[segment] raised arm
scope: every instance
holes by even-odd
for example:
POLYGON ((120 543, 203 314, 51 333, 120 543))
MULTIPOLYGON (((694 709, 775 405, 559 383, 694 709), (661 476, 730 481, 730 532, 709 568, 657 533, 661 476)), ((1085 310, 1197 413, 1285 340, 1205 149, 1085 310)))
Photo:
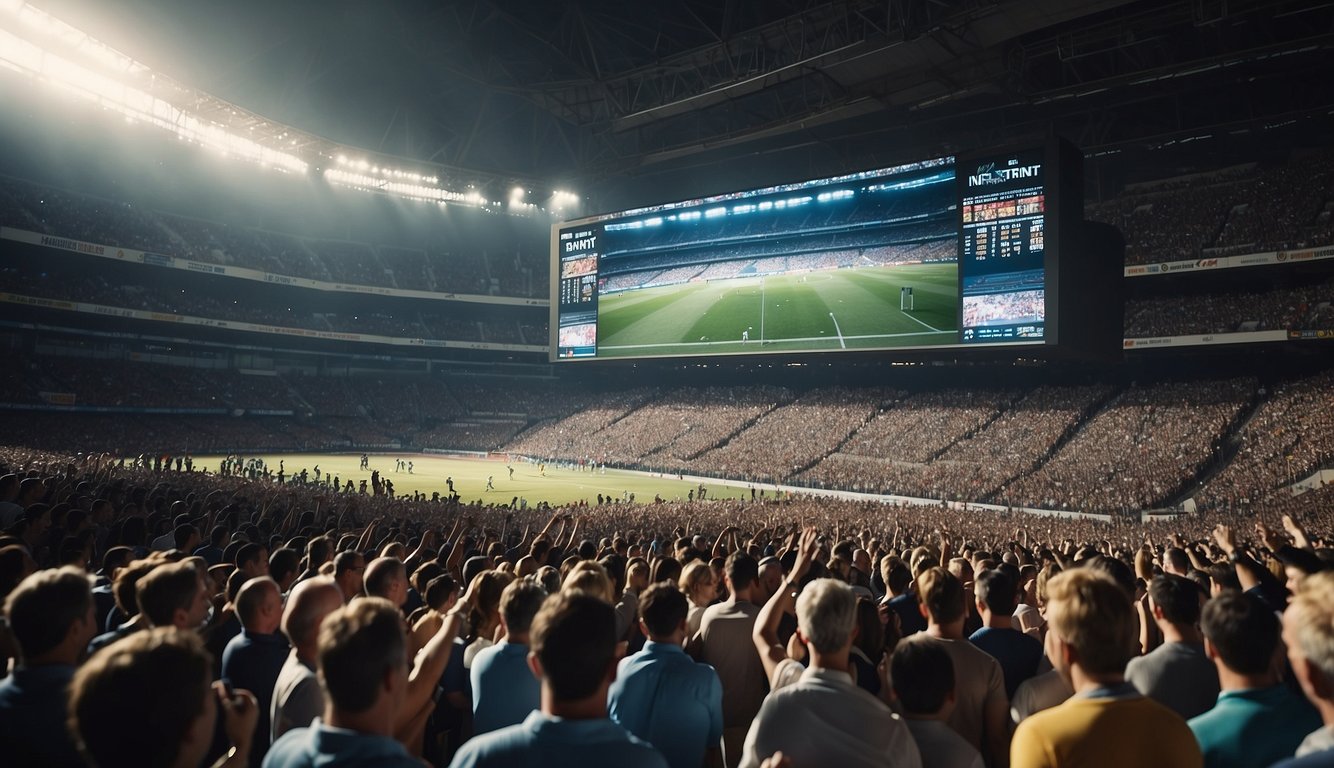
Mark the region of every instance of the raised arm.
POLYGON ((1303 549, 1310 551, 1315 551, 1304 529, 1289 515, 1282 515, 1282 523, 1283 527, 1292 537, 1297 547, 1303 549))
POLYGON ((795 604, 795 593, 799 588, 801 579, 809 569, 818 549, 816 528, 810 526, 801 533, 797 558, 793 570, 761 609, 756 618, 752 638, 765 670, 766 677, 773 685, 775 673, 782 662, 789 658, 785 648, 778 636, 778 627, 785 612, 793 608, 795 604))
POLYGON ((1261 567, 1236 544, 1235 536, 1229 525, 1219 524, 1214 530, 1213 534, 1216 542, 1228 557, 1229 562, 1233 563, 1235 571, 1244 592, 1260 585, 1260 579, 1256 572, 1261 567))
POLYGON ((724 548, 723 545, 725 540, 729 534, 732 534, 738 529, 734 526, 727 526, 721 530, 715 542, 711 551, 710 557, 723 557, 724 548))
POLYGON ((454 643, 475 600, 474 581, 445 616, 440 628, 418 653, 413 661, 408 687, 400 713, 400 725, 413 719, 429 703, 452 652, 454 643))

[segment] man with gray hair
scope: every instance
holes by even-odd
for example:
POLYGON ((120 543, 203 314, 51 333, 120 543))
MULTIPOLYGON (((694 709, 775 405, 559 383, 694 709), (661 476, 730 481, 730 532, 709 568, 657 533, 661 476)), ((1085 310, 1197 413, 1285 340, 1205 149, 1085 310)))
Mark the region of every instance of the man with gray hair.
POLYGON ((1304 694, 1321 716, 1323 727, 1309 734, 1297 748, 1295 758, 1275 764, 1274 768, 1323 768, 1334 765, 1334 573, 1326 571, 1306 577, 1282 617, 1282 638, 1287 647, 1288 659, 1304 694))
MULTIPOLYGON (((849 658, 856 620, 856 597, 850 585, 834 579, 818 579, 807 584, 796 601, 797 635, 808 648, 810 664, 797 682, 775 691, 765 699, 747 735, 741 764, 743 768, 758 768, 765 758, 779 751, 795 765, 837 765, 851 768, 877 766, 921 768, 921 757, 907 727, 886 705, 853 682, 849 658)), ((780 587, 791 592, 800 587, 790 579, 780 587)))

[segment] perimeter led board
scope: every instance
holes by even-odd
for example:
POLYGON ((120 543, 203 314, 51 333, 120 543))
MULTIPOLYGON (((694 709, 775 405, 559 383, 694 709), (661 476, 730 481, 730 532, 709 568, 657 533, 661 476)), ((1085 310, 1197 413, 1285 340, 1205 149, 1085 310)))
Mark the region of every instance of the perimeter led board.
POLYGON ((639 208, 555 225, 552 238, 552 361, 587 360, 1042 345, 1055 342, 1055 235, 1056 144, 988 153, 962 160, 947 157, 838 176, 639 208))

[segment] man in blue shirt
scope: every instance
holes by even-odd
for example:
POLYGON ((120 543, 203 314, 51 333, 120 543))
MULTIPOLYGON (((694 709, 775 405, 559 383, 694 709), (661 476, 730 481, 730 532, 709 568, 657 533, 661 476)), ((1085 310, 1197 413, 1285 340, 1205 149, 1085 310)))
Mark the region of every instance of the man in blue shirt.
POLYGON ((1012 700, 1020 684, 1035 675, 1043 655, 1043 646, 1038 640, 1015 629, 1011 618, 1016 606, 1016 583, 1004 570, 990 570, 979 573, 975 580, 976 607, 983 620, 983 626, 969 637, 970 642, 999 661, 1003 674, 1007 698, 1012 700))
POLYGON ((1282 684, 1272 664, 1280 633, 1279 621, 1267 606, 1254 597, 1238 593, 1225 593, 1206 604, 1201 617, 1206 653, 1216 666, 1222 690, 1213 709, 1191 719, 1188 723, 1201 747, 1206 768, 1239 768, 1252 765, 1268 765, 1278 760, 1292 756, 1306 735, 1322 725, 1318 713, 1307 701, 1282 684))
POLYGON ((699 768, 708 757, 708 765, 722 765, 719 745, 722 735, 722 687, 718 676, 711 666, 694 662, 682 649, 687 630, 688 600, 671 581, 650 586, 640 600, 640 624, 649 640, 642 651, 621 661, 609 694, 609 715, 635 736, 649 742, 663 754, 671 768, 699 768))
POLYGON ((574 766, 581 768, 632 766, 639 768, 668 768, 660 752, 630 734, 606 717, 607 692, 616 672, 616 613, 611 605, 595 596, 578 591, 559 593, 548 598, 533 622, 529 666, 541 681, 541 711, 531 713, 523 723, 474 738, 465 744, 451 763, 452 768, 541 765, 547 768, 574 766))
POLYGON ((251 765, 258 766, 270 743, 270 715, 275 684, 288 657, 289 647, 285 637, 278 631, 284 609, 278 584, 271 577, 259 577, 246 582, 238 593, 236 600, 236 612, 243 629, 241 634, 230 640, 222 655, 221 677, 234 688, 248 690, 254 694, 259 706, 257 730, 252 742, 251 765))
POLYGON ((310 727, 291 729, 274 743, 263 763, 264 768, 338 768, 342 766, 375 766, 379 768, 420 768, 423 763, 413 758, 393 736, 408 688, 409 669, 403 618, 397 606, 381 598, 361 598, 329 615, 320 627, 317 666, 327 700, 324 722, 317 718, 310 727))
POLYGON ((72 566, 57 570, 42 571, 28 577, 10 594, 5 604, 5 611, 23 654, 24 662, 10 677, 0 682, 0 754, 9 765, 84 766, 67 727, 67 691, 82 653, 94 635, 96 627, 89 576, 72 566))
POLYGON ((503 590, 499 606, 501 624, 505 630, 505 639, 498 644, 480 651, 474 660, 470 672, 473 699, 474 733, 478 735, 520 723, 533 711, 540 707, 540 685, 528 667, 529 632, 532 621, 546 598, 546 591, 537 584, 526 581, 514 581, 503 590))

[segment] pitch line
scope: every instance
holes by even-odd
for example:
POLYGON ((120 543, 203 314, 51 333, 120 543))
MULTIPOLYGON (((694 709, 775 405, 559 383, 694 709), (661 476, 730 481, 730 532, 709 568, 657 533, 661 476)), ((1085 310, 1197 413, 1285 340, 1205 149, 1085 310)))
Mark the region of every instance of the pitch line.
POLYGON ((900 310, 900 312, 910 319, 931 330, 938 333, 945 332, 932 326, 909 314, 905 310, 900 310))

